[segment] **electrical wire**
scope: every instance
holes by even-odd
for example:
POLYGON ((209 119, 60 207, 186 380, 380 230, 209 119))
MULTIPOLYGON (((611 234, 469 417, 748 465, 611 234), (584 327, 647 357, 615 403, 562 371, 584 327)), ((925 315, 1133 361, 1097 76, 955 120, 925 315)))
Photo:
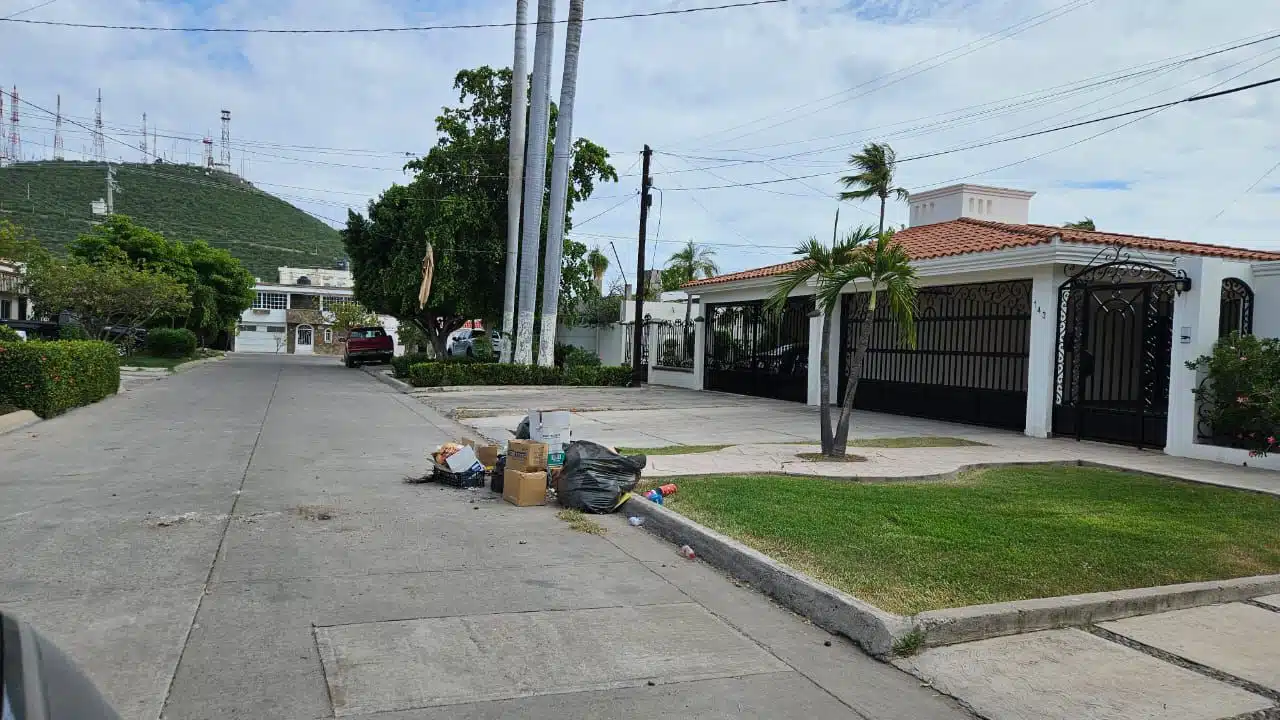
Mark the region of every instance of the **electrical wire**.
POLYGON ((609 213, 630 201, 636 195, 628 195, 616 204, 611 206, 607 209, 596 214, 579 223, 575 223, 574 227, 576 228, 586 224, 604 215, 609 213))
MULTIPOLYGON (((0 21, 56 27, 87 29, 162 32, 260 34, 361 34, 417 32, 470 29, 511 28, 517 26, 515 22, 361 28, 252 28, 226 27, 176 27, 104 24, 9 18, 0 18, 0 21)), ((740 2, 711 6, 609 15, 584 18, 584 22, 606 21, 688 14, 784 3, 789 0, 753 0, 746 2, 740 2)), ((556 19, 549 24, 566 24, 568 19, 556 19)), ((526 24, 535 27, 541 23, 535 21, 526 24)))
POLYGON ((34 11, 52 4, 58 0, 46 0, 44 2, 31 6, 8 15, 0 19, 1 20, 10 20, 17 17, 19 15, 34 11))

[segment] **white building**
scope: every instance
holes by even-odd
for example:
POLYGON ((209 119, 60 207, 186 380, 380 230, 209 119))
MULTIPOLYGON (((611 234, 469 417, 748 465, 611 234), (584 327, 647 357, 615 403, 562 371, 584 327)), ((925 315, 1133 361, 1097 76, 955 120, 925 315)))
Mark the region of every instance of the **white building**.
MULTIPOLYGON (((1014 429, 1036 437, 1063 436, 1161 448, 1168 454, 1280 467, 1278 458, 1248 459, 1246 451, 1212 445, 1198 434, 1193 390, 1200 379, 1185 363, 1210 352, 1218 338, 1233 330, 1280 337, 1280 314, 1252 310, 1280 306, 1280 253, 1027 223, 1032 192, 958 184, 910 197, 911 226, 895 235, 912 258, 919 277, 916 348, 908 349, 882 305, 873 319, 871 341, 855 402, 858 408, 1014 429)), ((813 287, 798 288, 784 313, 765 313, 762 304, 792 262, 695 281, 685 287, 701 297, 702 321, 695 325, 691 368, 664 368, 660 354, 649 375, 652 383, 757 395, 818 404, 820 352, 830 353, 833 402, 839 395, 865 295, 851 285, 834 313, 830 345, 821 348, 821 316, 814 312, 813 287)))
MULTIPOLYGON (((280 267, 278 271, 279 283, 256 282, 256 296, 251 308, 243 312, 238 325, 234 348, 236 352, 340 355, 343 347, 332 327, 332 310, 339 304, 354 303, 353 280, 350 271, 337 269, 280 267)), ((398 339, 398 321, 393 317, 380 315, 379 320, 388 333, 394 337, 396 355, 403 354, 404 350, 398 339)))

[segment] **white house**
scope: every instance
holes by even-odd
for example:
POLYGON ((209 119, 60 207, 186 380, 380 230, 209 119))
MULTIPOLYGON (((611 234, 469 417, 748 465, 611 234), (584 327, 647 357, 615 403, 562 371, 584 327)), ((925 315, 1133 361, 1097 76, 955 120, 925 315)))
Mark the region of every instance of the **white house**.
MULTIPOLYGON (((1161 448, 1174 455, 1239 462, 1249 459, 1244 451, 1213 446, 1197 436, 1193 390, 1199 379, 1184 363, 1209 352, 1219 337, 1233 330, 1280 337, 1280 313, 1253 313, 1253 307, 1280 307, 1280 253, 1103 232, 1084 231, 1028 223, 1031 192, 963 184, 916 194, 909 199, 911 226, 895 236, 912 257, 920 279, 916 348, 908 350, 882 305, 872 319, 871 341, 856 399, 859 408, 1014 429, 1036 437, 1063 436, 1161 448)), ((786 263, 691 282, 685 287, 701 297, 701 322, 695 323, 692 371, 670 372, 659 360, 649 372, 652 383, 764 396, 818 404, 820 351, 830 353, 832 400, 838 398, 865 294, 850 286, 835 312, 829 347, 821 347, 821 318, 814 312, 813 287, 800 288, 782 313, 765 313, 762 306, 780 276, 796 264, 786 263)))
MULTIPOLYGON (((340 269, 280 267, 278 271, 279 283, 266 283, 259 280, 255 286, 256 296, 251 308, 243 312, 238 325, 234 348, 235 352, 341 355, 342 346, 332 327, 332 310, 339 304, 354 303, 353 280, 350 271, 340 269)), ((398 338, 398 321, 393 317, 380 315, 379 320, 388 333, 395 338, 395 354, 400 355, 405 351, 398 338)))

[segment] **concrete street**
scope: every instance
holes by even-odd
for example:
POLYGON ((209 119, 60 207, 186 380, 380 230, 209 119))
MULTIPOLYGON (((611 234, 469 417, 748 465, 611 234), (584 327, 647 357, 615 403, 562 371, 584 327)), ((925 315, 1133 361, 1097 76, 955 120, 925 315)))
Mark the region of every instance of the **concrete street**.
POLYGON ((124 394, 0 438, 0 608, 23 616, 62 645, 88 672, 126 719, 378 717, 383 720, 520 717, 765 718, 877 718, 913 720, 971 717, 951 700, 818 629, 611 515, 605 537, 572 532, 549 508, 514 508, 487 492, 405 483, 404 477, 423 473, 425 451, 465 431, 441 413, 331 359, 234 355, 224 361, 136 385, 124 394))

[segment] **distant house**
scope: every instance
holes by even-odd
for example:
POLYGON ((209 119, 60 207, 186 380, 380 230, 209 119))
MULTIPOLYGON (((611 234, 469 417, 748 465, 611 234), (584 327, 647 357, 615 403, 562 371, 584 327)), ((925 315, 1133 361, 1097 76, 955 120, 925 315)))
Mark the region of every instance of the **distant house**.
MULTIPOLYGON (((251 307, 241 314, 233 347, 235 352, 313 355, 341 355, 342 344, 332 325, 334 309, 342 304, 355 303, 351 272, 343 269, 279 267, 277 283, 257 281, 255 288, 256 296, 251 307)), ((396 338, 395 354, 403 354, 404 350, 398 339, 398 321, 390 316, 378 316, 388 334, 396 338)))
POLYGON ((32 317, 28 299, 22 290, 20 268, 17 263, 0 259, 0 321, 24 321, 32 317))

